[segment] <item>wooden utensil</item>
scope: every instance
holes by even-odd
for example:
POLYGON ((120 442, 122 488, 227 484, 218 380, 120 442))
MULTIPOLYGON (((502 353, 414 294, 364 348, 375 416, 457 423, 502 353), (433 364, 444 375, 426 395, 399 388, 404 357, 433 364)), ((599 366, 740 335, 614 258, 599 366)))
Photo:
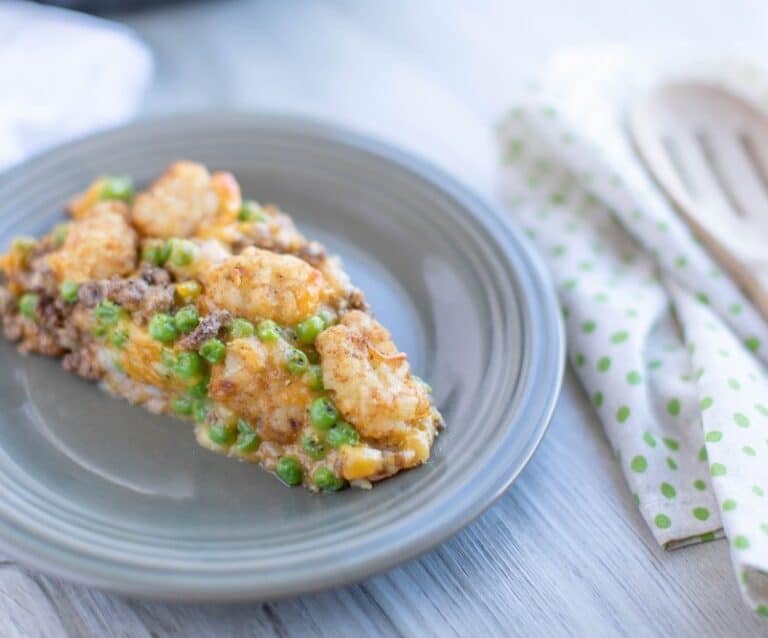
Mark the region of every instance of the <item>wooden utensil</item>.
POLYGON ((768 319, 768 117, 744 99, 721 88, 700 83, 671 83, 656 88, 635 104, 630 113, 630 130, 640 155, 655 178, 695 233, 721 264, 747 292, 763 315, 768 319))

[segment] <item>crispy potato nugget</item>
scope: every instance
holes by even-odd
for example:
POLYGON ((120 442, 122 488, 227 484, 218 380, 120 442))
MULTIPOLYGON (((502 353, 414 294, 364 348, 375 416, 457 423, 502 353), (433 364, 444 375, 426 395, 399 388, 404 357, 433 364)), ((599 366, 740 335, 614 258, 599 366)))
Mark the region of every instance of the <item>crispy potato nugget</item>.
POLYGON ((90 217, 98 216, 104 213, 111 213, 118 214, 128 221, 129 217, 129 207, 125 202, 117 200, 104 200, 96 203, 91 206, 80 211, 75 219, 86 219, 90 217))
POLYGON ((136 234, 126 221, 123 215, 114 210, 115 203, 105 201, 106 206, 97 205, 85 217, 71 222, 66 239, 60 249, 49 254, 45 259, 59 281, 69 280, 78 283, 129 274, 135 268, 137 255, 137 239, 136 234))
POLYGON ((339 325, 327 329, 317 337, 316 346, 321 356, 324 386, 332 392, 332 396, 342 415, 356 427, 362 435, 384 442, 401 444, 418 431, 423 421, 430 417, 431 409, 429 397, 423 385, 411 375, 406 355, 397 350, 387 330, 373 318, 361 311, 352 311, 344 315, 339 325))
POLYGON ((191 162, 177 162, 170 167, 149 189, 136 197, 131 213, 132 223, 142 235, 164 238, 191 236, 202 222, 211 220, 219 210, 219 189, 205 166, 191 162))
POLYGON ((101 196, 105 181, 104 176, 93 181, 86 190, 80 193, 70 200, 67 206, 67 210, 71 217, 78 219, 86 215, 91 208, 101 201, 101 196))
POLYGON ((249 248, 237 256, 231 257, 205 274, 205 304, 212 308, 227 310, 235 316, 255 321, 268 318, 283 324, 293 325, 317 311, 325 285, 322 274, 304 261, 289 255, 282 255, 261 249, 249 248))
POLYGON ((211 397, 253 423, 260 435, 266 439, 286 443, 292 442, 303 426, 307 417, 307 407, 314 396, 302 378, 291 375, 286 368, 286 348, 290 347, 284 342, 263 343, 254 337, 232 340, 228 345, 225 362, 213 368, 209 392, 211 397))
POLYGON ((235 220, 242 205, 242 198, 239 184, 234 176, 228 172, 219 171, 212 174, 212 185, 217 195, 219 204, 218 212, 221 217, 226 220, 235 220))
POLYGON ((114 213, 118 213, 124 217, 128 218, 128 206, 125 202, 118 199, 102 199, 101 195, 106 178, 102 177, 89 186, 87 190, 79 195, 68 204, 67 210, 73 219, 82 219, 99 215, 105 211, 111 211, 114 213))

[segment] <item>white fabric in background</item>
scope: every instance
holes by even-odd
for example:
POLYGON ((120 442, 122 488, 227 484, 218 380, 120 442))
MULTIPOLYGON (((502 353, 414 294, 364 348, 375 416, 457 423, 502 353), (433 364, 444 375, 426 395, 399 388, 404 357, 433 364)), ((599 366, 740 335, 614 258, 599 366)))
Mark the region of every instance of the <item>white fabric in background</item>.
POLYGON ((514 102, 500 125, 502 197, 544 255, 554 276, 563 308, 571 363, 593 403, 644 518, 658 542, 668 549, 727 536, 738 579, 747 602, 759 615, 768 616, 768 372, 768 326, 737 287, 699 245, 645 173, 633 151, 624 125, 628 101, 652 81, 697 77, 727 86, 764 106, 768 105, 768 80, 759 70, 747 65, 727 63, 707 66, 636 61, 620 51, 597 51, 563 55, 514 102))
POLYGON ((152 59, 148 49, 126 27, 85 15, 26 2, 0 2, 0 170, 44 148, 88 132, 122 123, 135 114, 152 76, 152 59))

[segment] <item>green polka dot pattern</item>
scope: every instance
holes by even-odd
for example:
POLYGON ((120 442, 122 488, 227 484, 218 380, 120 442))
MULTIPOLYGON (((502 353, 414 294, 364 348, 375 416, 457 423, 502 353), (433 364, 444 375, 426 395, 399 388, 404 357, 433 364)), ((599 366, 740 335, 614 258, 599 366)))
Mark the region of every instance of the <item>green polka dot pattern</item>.
POLYGON ((681 406, 679 399, 673 398, 668 401, 667 406, 667 411, 670 415, 674 417, 679 416, 680 412, 681 406))
POLYGON ((704 521, 708 519, 710 515, 710 513, 708 509, 704 507, 697 507, 692 510, 693 516, 699 520, 704 521))
POLYGON ((660 487, 660 491, 666 498, 671 499, 675 498, 676 494, 675 488, 669 483, 663 482, 660 487))
POLYGON ((630 464, 632 471, 639 473, 645 472, 648 466, 647 461, 645 457, 641 455, 636 455, 632 460, 630 464))
POLYGON ((642 382, 642 378, 640 374, 636 371, 630 371, 627 375, 626 379, 629 384, 633 385, 637 385, 642 382))
MULTIPOLYGON (((612 165, 617 157, 585 138, 539 89, 503 121, 498 130, 502 149, 502 190, 511 210, 550 266, 560 297, 572 365, 601 421, 636 503, 658 543, 670 547, 722 538, 724 526, 728 533, 737 571, 742 574, 744 557, 768 572, 768 442, 768 326, 728 276, 692 238, 689 231, 643 173, 612 165)), ((764 611, 768 616, 768 600, 760 600, 764 611)), ((615 143, 625 143, 617 129, 615 143)))
POLYGON ((604 372, 608 371, 611 365, 611 357, 601 357, 597 363, 597 370, 600 372, 604 372))

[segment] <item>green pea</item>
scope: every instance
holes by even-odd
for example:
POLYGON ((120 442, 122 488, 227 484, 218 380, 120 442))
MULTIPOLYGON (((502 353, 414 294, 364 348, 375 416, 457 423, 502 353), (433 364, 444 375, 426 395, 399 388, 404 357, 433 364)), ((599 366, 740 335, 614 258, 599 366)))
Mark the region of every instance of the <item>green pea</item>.
POLYGON ((53 244, 55 248, 60 248, 65 242, 68 236, 69 230, 69 224, 63 223, 55 226, 51 233, 51 237, 53 244))
POLYGON ((174 352, 167 348, 163 348, 161 355, 161 362, 163 366, 167 368, 171 368, 175 365, 176 361, 176 357, 174 352))
POLYGON ((207 397, 208 393, 208 382, 209 381, 205 380, 200 382, 189 388, 188 393, 190 397, 201 399, 207 397))
POLYGON ((301 375, 308 369, 309 363, 306 354, 301 350, 294 348, 290 348, 286 354, 286 366, 289 372, 294 375, 301 375))
POLYGON ((172 248, 172 242, 166 241, 159 246, 159 250, 160 266, 166 263, 170 257, 172 248))
POLYGON ((104 337, 108 334, 109 328, 103 325, 97 324, 91 331, 94 336, 99 338, 104 337))
POLYGON ((119 349, 124 348, 128 341, 129 337, 127 330, 123 328, 115 328, 111 333, 109 339, 111 344, 115 347, 119 349))
POLYGON ((156 243, 145 246, 142 251, 142 259, 147 262, 157 266, 161 266, 165 264, 170 255, 171 249, 171 245, 168 241, 161 244, 156 243))
POLYGON ((37 240, 32 237, 23 236, 15 238, 12 242, 11 247, 11 251, 18 253, 21 257, 25 264, 37 246, 37 240))
POLYGON ((252 337, 255 333, 255 327, 251 322, 240 318, 234 319, 230 327, 230 332, 233 339, 252 337))
POLYGON ((331 400, 326 397, 319 397, 313 400, 309 410, 310 416, 310 420, 315 427, 320 430, 327 430, 333 426, 337 421, 339 417, 338 411, 331 400))
POLYGON ((76 303, 79 298, 79 288, 78 284, 72 281, 68 280, 62 283, 60 287, 60 294, 64 301, 68 303, 76 303))
POLYGON ((314 460, 318 460, 324 458, 326 455, 327 451, 326 447, 317 434, 313 432, 305 432, 302 437, 301 441, 302 449, 306 452, 308 456, 314 460))
POLYGON ((320 391, 324 389, 322 369, 320 365, 316 364, 310 364, 307 376, 307 385, 311 390, 320 391))
POLYGON ((246 434, 251 433, 255 431, 251 425, 245 420, 241 418, 238 418, 236 425, 239 434, 246 434))
POLYGON ((111 176, 105 178, 101 189, 100 198, 103 200, 117 200, 128 201, 134 196, 134 189, 132 181, 130 177, 122 176, 111 176))
POLYGON ((257 336, 261 341, 270 342, 274 342, 280 339, 281 334, 278 326, 273 320, 266 319, 258 323, 257 330, 257 336))
POLYGON ((238 451, 243 454, 251 454, 259 449, 261 442, 261 437, 255 433, 244 435, 238 435, 238 437, 235 446, 238 451))
POLYGON ((212 338, 203 343, 199 351, 200 355, 211 364, 219 363, 224 360, 226 353, 226 345, 220 340, 216 338, 212 338))
POLYGON ((159 250, 157 246, 152 245, 142 248, 141 255, 142 260, 155 265, 161 265, 159 257, 159 250))
POLYGON ((194 402, 190 398, 186 397, 180 397, 175 399, 174 399, 171 405, 174 412, 180 415, 187 416, 192 414, 194 410, 194 402))
POLYGON ((344 480, 335 475, 332 470, 326 467, 318 467, 313 474, 313 480, 316 486, 322 490, 331 491, 339 491, 344 485, 344 480))
POLYGON ((193 404, 193 414, 195 421, 201 423, 206 421, 209 414, 211 410, 210 402, 206 399, 196 399, 193 404))
POLYGON ((27 254, 33 251, 37 245, 37 240, 31 236, 18 236, 13 239, 11 243, 11 250, 24 254, 27 254))
POLYGON ((173 317, 165 313, 158 313, 150 320, 148 328, 149 333, 152 338, 162 343, 172 343, 178 336, 173 317))
POLYGON ((167 243, 170 247, 170 254, 169 259, 172 264, 179 267, 183 267, 189 265, 195 260, 197 252, 197 246, 191 241, 183 239, 172 239, 167 243))
POLYGON ((238 451, 243 454, 249 454, 256 451, 259 447, 261 443, 261 438, 248 423, 241 419, 239 419, 237 423, 238 437, 235 446, 238 451))
POLYGON ((277 464, 276 471, 278 477, 290 486, 295 486, 301 484, 303 477, 303 471, 297 458, 290 456, 285 456, 280 458, 277 464))
POLYGON ((298 324, 296 328, 296 334, 299 341, 306 344, 312 344, 320 333, 324 330, 326 326, 324 320, 319 316, 315 315, 306 319, 298 324))
POLYGON ((197 377, 202 373, 205 368, 205 363, 198 353, 194 352, 184 351, 178 355, 173 365, 173 369, 176 374, 183 379, 192 379, 197 377))
POLYGON ((252 200, 247 200, 243 202, 238 214, 238 220, 242 222, 262 222, 267 221, 267 217, 263 213, 260 205, 256 202, 252 200))
POLYGON ((104 300, 97 305, 94 310, 93 313, 99 324, 103 326, 112 326, 116 325, 120 317, 121 308, 116 304, 108 300, 104 300))
POLYGON ((19 298, 18 305, 19 312, 26 318, 34 320, 35 318, 35 312, 39 299, 39 295, 32 293, 26 293, 19 298))
POLYGON ((235 442, 237 437, 237 433, 235 429, 224 424, 216 424, 209 427, 208 435, 210 440, 220 446, 228 446, 235 442))
POLYGON ((358 444, 360 439, 359 434, 355 428, 345 421, 338 421, 328 432, 326 436, 328 443, 334 448, 339 448, 343 445, 349 445, 354 446, 358 444))
POLYGON ((199 314, 197 309, 193 306, 187 306, 177 311, 174 317, 174 325, 178 332, 183 333, 189 332, 198 326, 199 322, 199 314))

